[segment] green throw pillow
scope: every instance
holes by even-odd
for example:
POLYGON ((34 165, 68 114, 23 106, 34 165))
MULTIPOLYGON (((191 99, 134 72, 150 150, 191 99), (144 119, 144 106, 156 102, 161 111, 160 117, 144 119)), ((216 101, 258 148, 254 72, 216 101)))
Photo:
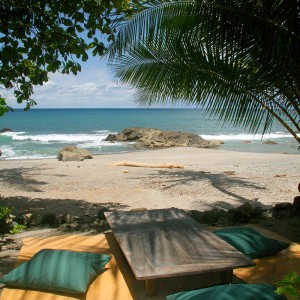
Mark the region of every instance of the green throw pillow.
POLYGON ((223 285, 189 291, 181 292, 166 296, 166 300, 242 300, 283 300, 287 299, 284 296, 276 294, 275 289, 272 285, 264 284, 233 284, 229 285, 223 285))
POLYGON ((289 244, 282 242, 277 240, 271 239, 261 234, 252 228, 248 227, 237 227, 231 228, 222 229, 214 231, 214 233, 221 238, 251 259, 262 258, 262 257, 271 256, 289 247, 289 244))
POLYGON ((45 249, 40 251, 32 257, 32 259, 24 263, 10 272, 1 279, 0 282, 8 286, 41 290, 46 290, 58 292, 77 293, 85 293, 89 285, 102 271, 111 258, 111 256, 89 252, 77 252, 65 250, 51 250, 45 249))

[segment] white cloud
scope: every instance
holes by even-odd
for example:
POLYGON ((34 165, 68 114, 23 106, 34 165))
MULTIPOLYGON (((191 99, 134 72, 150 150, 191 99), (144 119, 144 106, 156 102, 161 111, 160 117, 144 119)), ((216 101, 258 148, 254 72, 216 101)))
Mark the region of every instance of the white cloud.
MULTIPOLYGON (((72 74, 49 73, 49 80, 42 86, 35 86, 34 89, 33 99, 37 102, 36 108, 134 108, 139 107, 135 100, 135 91, 126 85, 116 82, 104 62, 92 57, 86 64, 82 63, 82 71, 76 76, 72 74)), ((14 108, 24 108, 26 104, 18 104, 11 91, 8 91, 6 95, 8 105, 14 108)), ((181 108, 187 106, 180 103, 176 105, 162 106, 165 107, 172 107, 181 108)))
POLYGON ((49 74, 49 81, 42 86, 36 86, 34 89, 34 93, 33 97, 37 104, 36 108, 125 108, 138 107, 134 100, 134 90, 125 85, 117 83, 113 78, 109 71, 102 64, 95 62, 95 64, 82 65, 82 72, 76 76, 71 74, 68 75, 59 73, 49 74))
POLYGON ((54 85, 53 81, 49 80, 45 83, 44 82, 44 86, 49 86, 54 85))
POLYGON ((134 92, 127 86, 115 83, 106 69, 97 69, 85 70, 76 76, 72 75, 53 74, 50 78, 53 84, 44 89, 44 86, 35 88, 35 98, 38 103, 38 107, 72 107, 76 108, 81 107, 110 108, 108 107, 135 107, 137 106, 134 101, 134 92))
POLYGON ((70 90, 73 92, 85 93, 89 93, 88 94, 95 91, 97 88, 97 86, 95 82, 89 82, 78 86, 79 85, 75 85, 71 86, 70 90))

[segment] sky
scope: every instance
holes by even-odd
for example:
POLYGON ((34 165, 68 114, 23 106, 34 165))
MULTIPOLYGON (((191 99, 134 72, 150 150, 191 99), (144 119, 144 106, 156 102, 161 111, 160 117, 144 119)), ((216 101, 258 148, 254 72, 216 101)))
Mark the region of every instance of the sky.
MULTIPOLYGON (((34 86, 34 93, 32 97, 38 104, 31 109, 54 108, 142 108, 146 107, 138 104, 135 100, 135 90, 128 86, 119 82, 114 78, 113 73, 110 69, 105 60, 91 55, 87 62, 79 62, 83 70, 76 75, 56 73, 48 73, 49 80, 41 86, 34 86)), ((7 102, 9 106, 15 109, 23 109, 26 103, 18 104, 12 92, 7 95, 7 102)), ((154 108, 193 108, 193 106, 187 106, 185 103, 179 102, 176 104, 157 104, 154 108)))
MULTIPOLYGON (((87 62, 81 62, 82 71, 76 75, 71 74, 49 73, 49 81, 42 86, 36 86, 34 89, 34 94, 32 98, 37 102, 36 108, 135 108, 139 107, 134 98, 134 90, 128 86, 117 82, 112 73, 107 65, 106 61, 91 56, 87 62)), ((24 108, 25 104, 17 104, 16 100, 12 97, 8 97, 9 105, 15 108, 24 108)))
MULTIPOLYGON (((56 73, 48 73, 49 80, 41 86, 35 86, 32 98, 38 104, 33 108, 123 108, 137 108, 141 107, 135 100, 135 91, 127 85, 122 84, 115 79, 112 72, 107 64, 107 60, 99 57, 95 57, 90 54, 88 61, 84 62, 79 60, 82 70, 77 75, 56 73)), ((6 101, 9 106, 15 109, 23 109, 27 103, 18 104, 11 89, 6 95, 6 101)), ((160 107, 187 108, 186 103, 179 103, 175 104, 164 104, 160 107)), ((156 109, 161 106, 157 104, 156 109)))
MULTIPOLYGON (((49 80, 41 86, 35 86, 33 92, 32 99, 36 101, 37 105, 33 108, 137 108, 141 107, 135 100, 135 91, 127 85, 122 84, 115 79, 112 72, 107 65, 107 58, 93 57, 90 53, 88 61, 85 62, 79 61, 82 69, 76 76, 72 74, 48 73, 49 80)), ((14 109, 23 109, 27 103, 18 104, 12 90, 9 90, 5 96, 7 104, 14 109)), ((179 103, 175 105, 165 105, 162 107, 186 108, 185 104, 179 103)), ((105 37, 100 36, 99 39, 106 43, 105 37)), ((85 38, 84 33, 82 33, 82 37, 85 38)))

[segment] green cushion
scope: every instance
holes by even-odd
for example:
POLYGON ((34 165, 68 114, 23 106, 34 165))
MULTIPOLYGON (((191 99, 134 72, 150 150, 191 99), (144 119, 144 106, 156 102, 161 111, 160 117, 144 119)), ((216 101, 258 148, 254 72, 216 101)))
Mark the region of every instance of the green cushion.
POLYGON ((214 233, 221 238, 251 259, 262 258, 262 257, 271 256, 289 247, 289 244, 276 240, 268 238, 258 232, 252 228, 248 227, 236 227, 234 228, 230 228, 222 229, 214 231, 214 233))
POLYGON ((223 285, 206 288, 195 290, 176 293, 166 297, 167 300, 242 300, 282 300, 286 299, 283 295, 278 295, 274 292, 275 288, 271 285, 265 284, 234 284, 230 285, 223 285))
POLYGON ((1 279, 0 282, 8 286, 33 289, 42 290, 46 290, 58 292, 79 293, 85 293, 89 285, 102 271, 111 258, 111 256, 96 253, 86 252, 76 252, 65 250, 51 250, 45 249, 40 251, 29 260, 10 272, 1 279))

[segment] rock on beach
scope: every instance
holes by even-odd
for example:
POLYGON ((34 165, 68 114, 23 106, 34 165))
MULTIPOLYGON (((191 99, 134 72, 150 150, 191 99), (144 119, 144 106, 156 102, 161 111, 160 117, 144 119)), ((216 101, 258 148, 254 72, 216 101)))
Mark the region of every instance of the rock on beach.
POLYGON ((130 128, 126 128, 121 132, 117 134, 112 134, 108 135, 105 141, 116 142, 136 142, 135 147, 140 148, 152 148, 175 147, 186 147, 209 148, 213 148, 223 143, 224 142, 218 141, 209 141, 204 139, 198 135, 193 133, 176 131, 163 131, 159 129, 153 128, 147 128, 134 127, 130 128))
POLYGON ((85 159, 92 159, 93 157, 90 152, 84 149, 82 149, 72 145, 73 146, 67 146, 62 149, 59 153, 58 156, 58 160, 63 161, 82 161, 85 159))

